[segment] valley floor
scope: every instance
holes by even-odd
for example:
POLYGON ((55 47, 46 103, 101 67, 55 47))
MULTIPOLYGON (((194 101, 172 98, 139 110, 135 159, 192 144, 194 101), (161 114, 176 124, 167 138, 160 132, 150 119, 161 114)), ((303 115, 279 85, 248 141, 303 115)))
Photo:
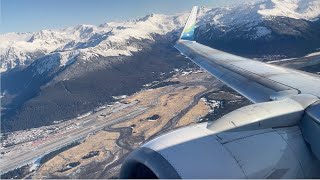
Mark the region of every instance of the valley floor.
POLYGON ((10 136, 4 141, 6 146, 1 149, 1 157, 3 162, 1 168, 3 172, 10 171, 14 169, 18 166, 26 165, 38 158, 63 147, 76 141, 80 141, 80 144, 56 155, 46 162, 42 162, 40 168, 30 175, 37 178, 54 177, 70 177, 79 178, 84 176, 87 178, 107 178, 117 176, 119 168, 124 156, 144 142, 173 129, 195 123, 202 117, 209 113, 211 107, 201 97, 216 87, 222 86, 209 75, 201 71, 189 72, 180 72, 175 76, 162 82, 152 85, 155 87, 165 85, 162 87, 145 89, 121 100, 116 103, 96 109, 96 111, 79 116, 78 118, 54 125, 25 131, 16 132, 14 136, 10 136), (29 136, 34 137, 28 139, 29 136))

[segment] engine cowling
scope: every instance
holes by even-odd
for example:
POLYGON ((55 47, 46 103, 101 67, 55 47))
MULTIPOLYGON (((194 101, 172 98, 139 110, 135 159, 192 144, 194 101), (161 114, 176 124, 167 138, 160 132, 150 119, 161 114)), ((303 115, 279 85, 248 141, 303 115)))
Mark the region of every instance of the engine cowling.
POLYGON ((120 178, 195 178, 270 178, 320 178, 320 166, 317 158, 320 153, 317 138, 320 133, 319 127, 319 105, 317 97, 310 95, 297 95, 291 97, 276 101, 255 104, 240 108, 209 124, 205 123, 199 124, 193 126, 182 128, 157 138, 145 144, 127 157, 121 169, 120 178), (304 136, 302 134, 300 128, 302 128, 304 136))
POLYGON ((125 160, 122 166, 120 174, 120 178, 165 178, 163 179, 172 178, 310 178, 319 177, 319 165, 306 145, 303 138, 299 127, 297 126, 282 128, 270 128, 250 131, 228 132, 222 132, 217 134, 207 128, 207 123, 201 123, 193 126, 182 128, 155 139, 145 144, 140 148, 131 153, 125 160))

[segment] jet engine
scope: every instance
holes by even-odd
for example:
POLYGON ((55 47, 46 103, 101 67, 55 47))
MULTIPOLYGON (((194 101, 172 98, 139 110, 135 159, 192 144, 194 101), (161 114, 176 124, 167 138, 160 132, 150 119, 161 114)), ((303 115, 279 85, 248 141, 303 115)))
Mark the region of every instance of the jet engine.
MULTIPOLYGON (((303 132, 308 131, 309 126, 314 129, 314 126, 309 125, 310 115, 305 113, 305 108, 314 102, 313 98, 304 96, 303 98, 300 97, 251 105, 239 109, 211 123, 202 123, 176 130, 152 140, 130 154, 125 160, 122 166, 120 174, 120 178, 159 178, 163 179, 172 178, 178 179, 183 178, 191 178, 195 179, 202 178, 254 178, 258 179, 263 178, 320 178, 320 164, 315 154, 311 149, 309 142, 313 142, 317 138, 312 138, 313 133, 307 133, 308 141, 306 141, 303 132), (305 119, 305 115, 307 118, 301 125, 301 119, 305 119)), ((312 106, 311 113, 315 111, 316 108, 312 106)))

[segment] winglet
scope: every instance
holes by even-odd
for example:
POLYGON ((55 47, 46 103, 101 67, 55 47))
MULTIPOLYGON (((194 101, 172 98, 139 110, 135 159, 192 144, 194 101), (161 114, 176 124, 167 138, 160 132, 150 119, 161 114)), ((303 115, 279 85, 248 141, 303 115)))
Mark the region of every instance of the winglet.
POLYGON ((196 21, 197 14, 198 10, 198 6, 195 6, 193 7, 186 24, 181 34, 180 39, 184 40, 188 40, 193 41, 194 39, 194 33, 196 21))

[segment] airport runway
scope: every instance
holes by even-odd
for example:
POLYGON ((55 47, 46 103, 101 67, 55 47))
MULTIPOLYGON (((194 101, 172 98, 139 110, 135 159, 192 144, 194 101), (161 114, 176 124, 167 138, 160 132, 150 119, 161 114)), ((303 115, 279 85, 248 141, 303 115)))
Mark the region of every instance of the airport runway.
POLYGON ((79 128, 75 130, 66 136, 62 136, 37 147, 28 151, 23 151, 19 153, 9 157, 6 156, 1 159, 0 168, 2 174, 15 169, 23 166, 30 163, 35 160, 51 152, 59 149, 72 143, 80 140, 88 135, 88 134, 93 133, 102 129, 106 126, 114 124, 131 119, 145 112, 149 108, 145 107, 139 107, 134 110, 123 117, 109 120, 106 122, 96 121, 97 117, 91 118, 96 123, 88 123, 85 127, 79 128))

